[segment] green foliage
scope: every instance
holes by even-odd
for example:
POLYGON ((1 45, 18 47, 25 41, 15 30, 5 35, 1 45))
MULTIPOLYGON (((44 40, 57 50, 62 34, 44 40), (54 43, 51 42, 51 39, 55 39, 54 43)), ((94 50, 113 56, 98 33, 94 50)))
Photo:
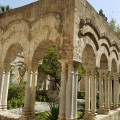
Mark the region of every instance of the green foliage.
POLYGON ((105 19, 103 20, 107 21, 107 18, 103 12, 103 10, 101 8, 99 11, 99 15, 100 15, 105 19))
POLYGON ((23 84, 10 84, 9 90, 8 93, 8 109, 10 109, 17 108, 22 106, 24 102, 25 86, 25 83, 21 83, 23 84))
POLYGON ((111 19, 109 23, 108 23, 111 28, 115 31, 116 29, 116 20, 112 18, 111 19))
POLYGON ((85 71, 81 63, 78 68, 78 83, 80 81, 82 77, 85 73, 85 71))
POLYGON ((12 109, 15 108, 13 109, 20 107, 21 102, 20 99, 14 97, 8 101, 8 107, 7 105, 8 109, 12 109))
POLYGON ((77 118, 78 120, 82 118, 83 118, 84 114, 84 110, 79 110, 81 111, 77 111, 77 118))
POLYGON ((37 120, 57 120, 58 119, 59 109, 59 105, 57 103, 53 102, 54 103, 49 103, 49 111, 44 112, 43 115, 41 112, 39 115, 37 120))
POLYGON ((85 92, 78 92, 77 97, 77 99, 85 99, 85 92))
POLYGON ((108 23, 111 28, 118 34, 116 35, 120 35, 120 25, 118 24, 117 23, 115 19, 113 18, 111 18, 111 19, 108 23))
POLYGON ((9 5, 5 6, 0 6, 0 9, 1 13, 5 12, 11 9, 9 5))
MULTIPOLYGON (((37 120, 57 120, 58 118, 59 111, 59 107, 57 103, 51 103, 49 104, 50 110, 42 113, 39 113, 37 116, 37 120)), ((77 118, 78 120, 82 118, 83 118, 84 114, 84 110, 81 110, 77 111, 77 118)))
POLYGON ((17 93, 18 85, 19 84, 10 84, 8 92, 8 101, 17 96, 18 96, 18 91, 17 93))
POLYGON ((37 120, 45 120, 45 116, 47 115, 47 112, 43 112, 36 115, 37 116, 37 120))
POLYGON ((47 102, 49 99, 45 96, 40 95, 36 97, 36 100, 40 102, 47 102))
POLYGON ((97 93, 96 98, 96 108, 99 109, 99 93, 97 93))
POLYGON ((58 88, 57 87, 58 84, 60 87, 60 81, 61 77, 60 72, 61 74, 61 66, 59 62, 58 63, 57 54, 57 50, 56 46, 51 46, 51 48, 50 46, 46 52, 45 56, 44 56, 42 65, 39 66, 38 71, 44 73, 45 75, 49 75, 51 79, 52 80, 50 81, 55 83, 55 88, 54 89, 58 88))

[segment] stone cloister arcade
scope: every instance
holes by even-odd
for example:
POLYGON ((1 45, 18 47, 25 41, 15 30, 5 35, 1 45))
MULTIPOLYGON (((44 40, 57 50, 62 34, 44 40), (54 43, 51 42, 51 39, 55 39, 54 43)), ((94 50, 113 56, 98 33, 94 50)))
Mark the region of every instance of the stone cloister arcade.
POLYGON ((38 65, 39 61, 43 59, 45 51, 50 46, 55 44, 58 48, 58 58, 62 68, 61 75, 61 82, 59 106, 59 120, 76 120, 77 116, 77 95, 78 73, 77 68, 79 64, 82 64, 85 70, 84 80, 85 84, 85 114, 84 119, 87 120, 119 120, 120 112, 118 109, 120 105, 120 89, 119 77, 120 69, 120 57, 119 37, 115 34, 104 20, 103 18, 99 16, 89 3, 85 0, 41 0, 26 6, 8 11, 8 12, 0 14, 0 52, 1 56, 0 63, 0 110, 3 111, 7 110, 7 100, 9 84, 11 65, 12 61, 14 61, 19 53, 23 53, 24 61, 27 67, 27 80, 25 96, 24 106, 20 120, 35 120, 34 108, 35 102, 35 98, 37 79, 37 73, 38 65), (96 93, 97 86, 96 88, 97 81, 99 85, 99 109, 96 108, 96 98, 97 92, 96 93), (97 114, 104 115, 108 115, 108 118, 97 118, 97 114), (113 115, 113 117, 108 113, 112 110, 116 110, 117 114, 113 115))

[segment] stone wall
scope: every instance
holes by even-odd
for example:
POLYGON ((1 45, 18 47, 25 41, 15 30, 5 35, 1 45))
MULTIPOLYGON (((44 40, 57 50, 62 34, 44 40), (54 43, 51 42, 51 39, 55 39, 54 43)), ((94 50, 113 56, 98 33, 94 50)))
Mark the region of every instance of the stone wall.
POLYGON ((19 120, 19 118, 20 116, 16 114, 11 113, 7 111, 0 111, 0 120, 19 120))
POLYGON ((109 111, 111 112, 107 115, 98 115, 96 118, 96 120, 120 120, 120 109, 116 110, 109 111))

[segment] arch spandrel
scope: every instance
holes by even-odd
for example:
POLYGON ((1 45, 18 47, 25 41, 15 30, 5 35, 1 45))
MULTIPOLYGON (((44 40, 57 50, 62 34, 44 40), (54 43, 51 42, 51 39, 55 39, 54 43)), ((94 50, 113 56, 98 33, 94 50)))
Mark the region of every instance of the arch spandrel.
POLYGON ((96 63, 95 65, 96 61, 96 57, 94 53, 94 51, 92 47, 93 46, 91 46, 87 44, 84 49, 82 53, 82 63, 85 70, 91 70, 95 68, 96 68, 96 63))
POLYGON ((58 32, 60 29, 61 23, 61 19, 59 14, 57 13, 49 13, 45 15, 44 15, 32 23, 31 31, 29 32, 31 32, 31 36, 32 36, 36 33, 43 29, 44 29, 45 26, 49 26, 48 27, 56 29, 58 32))
MULTIPOLYGON (((41 50, 42 51, 43 49, 43 53, 40 53, 43 54, 44 53, 44 49, 47 49, 47 47, 53 44, 60 47, 63 43, 62 38, 62 37, 55 28, 51 28, 50 26, 44 26, 43 29, 39 29, 39 31, 38 31, 32 35, 30 43, 30 52, 29 56, 30 55, 29 57, 30 61, 34 61, 33 60, 35 53, 37 48, 38 50, 38 46, 41 50), (41 49, 40 47, 41 45, 41 49)), ((44 55, 40 55, 42 56, 44 55)))
POLYGON ((15 44, 19 44, 23 50, 24 58, 26 62, 28 58, 29 48, 29 44, 28 40, 24 35, 20 33, 15 33, 17 34, 13 34, 9 39, 6 39, 2 46, 2 63, 4 63, 6 55, 7 55, 7 51, 8 52, 10 47, 15 44))
POLYGON ((115 53, 116 52, 111 52, 110 59, 109 60, 110 70, 112 70, 112 61, 114 60, 116 64, 116 67, 118 73, 119 71, 119 60, 118 62, 117 57, 115 53))
POLYGON ((110 49, 111 53, 114 52, 116 55, 117 59, 119 59, 119 52, 117 48, 115 48, 117 47, 112 45, 110 49))
POLYGON ((12 44, 8 49, 5 56, 4 57, 3 65, 4 69, 10 69, 12 61, 14 61, 18 53, 22 52, 23 50, 20 44, 18 43, 14 44, 12 44))
POLYGON ((99 42, 99 47, 103 45, 104 44, 109 50, 110 51, 111 44, 105 39, 101 38, 100 40, 99 38, 98 44, 99 42))
POLYGON ((7 25, 4 29, 3 39, 4 41, 8 38, 13 34, 18 32, 22 34, 25 34, 27 38, 29 38, 30 24, 28 21, 22 20, 15 20, 17 21, 13 21, 7 25))
MULTIPOLYGON (((112 45, 111 41, 110 40, 110 36, 106 33, 104 32, 100 34, 100 39, 98 40, 105 40, 110 48, 112 45)), ((102 43, 101 42, 101 44, 102 44, 102 43)))
POLYGON ((99 31, 98 27, 93 20, 89 18, 84 18, 86 19, 81 19, 80 22, 79 27, 80 29, 84 27, 85 26, 89 26, 94 30, 96 35, 97 35, 98 39, 100 38, 100 29, 99 31))
MULTIPOLYGON (((89 36, 84 36, 86 37, 80 38, 80 39, 78 47, 78 49, 76 50, 78 54, 77 56, 74 56, 75 58, 78 57, 79 54, 79 62, 82 62, 82 55, 84 50, 87 45, 90 45, 92 48, 96 57, 97 53, 97 51, 96 46, 92 40, 89 36)), ((74 49, 75 49, 75 48, 74 47, 74 49)))
MULTIPOLYGON (((5 32, 9 30, 9 29, 15 25, 22 25, 24 28, 29 29, 30 29, 30 22, 26 20, 22 19, 19 19, 12 21, 8 24, 5 26, 4 30, 5 32)), ((19 28, 18 27, 18 29, 19 29, 19 28)), ((16 28, 16 30, 17 30, 17 29, 16 28)))
MULTIPOLYGON (((109 57, 109 53, 105 46, 101 46, 99 50, 97 52, 96 61, 96 65, 99 69, 100 68, 100 64, 101 58, 103 54, 106 56, 107 61, 108 61, 110 56, 109 57)), ((108 62, 108 70, 110 70, 110 66, 108 62)))
POLYGON ((33 62, 32 63, 33 67, 37 66, 38 62, 42 59, 43 59, 43 58, 45 54, 45 52, 49 46, 50 47, 52 45, 56 45, 56 46, 60 45, 55 42, 57 41, 46 39, 48 40, 43 40, 43 39, 39 37, 40 38, 36 40, 39 40, 37 42, 33 41, 31 41, 30 46, 30 55, 29 53, 30 57, 29 55, 29 60, 33 62))

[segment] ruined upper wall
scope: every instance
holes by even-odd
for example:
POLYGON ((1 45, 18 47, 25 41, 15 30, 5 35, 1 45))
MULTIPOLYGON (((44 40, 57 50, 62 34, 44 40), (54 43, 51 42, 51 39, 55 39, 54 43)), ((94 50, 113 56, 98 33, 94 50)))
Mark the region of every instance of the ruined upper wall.
POLYGON ((75 3, 76 1, 75 5, 76 11, 76 17, 77 15, 75 22, 76 20, 76 24, 77 24, 81 21, 78 21, 79 18, 79 20, 84 18, 88 18, 92 19, 100 31, 100 32, 104 33, 104 32, 108 34, 110 38, 111 42, 115 43, 114 42, 114 41, 118 42, 116 43, 119 44, 119 38, 120 40, 119 36, 116 35, 116 34, 111 28, 108 24, 96 11, 86 0, 76 0, 75 3))
MULTIPOLYGON (((1 46, 5 48, 6 49, 2 51, 7 51, 9 45, 13 44, 13 42, 17 41, 19 36, 22 36, 23 33, 24 35, 27 39, 24 39, 24 41, 28 41, 32 44, 31 42, 35 40, 37 40, 39 44, 39 41, 36 39, 40 39, 44 44, 43 40, 46 38, 46 32, 49 30, 48 36, 53 37, 53 39, 56 35, 57 34, 52 31, 51 25, 54 26, 55 31, 57 31, 60 37, 59 36, 59 41, 56 37, 56 40, 59 45, 60 42, 61 49, 65 54, 64 56, 68 58, 72 58, 73 42, 73 37, 74 31, 73 33, 74 25, 74 16, 75 0, 40 0, 38 1, 25 6, 19 8, 13 9, 2 14, 0 14, 0 40, 2 44, 1 46), (10 39, 12 35, 15 40, 10 39), (4 47, 4 44, 7 43, 6 47, 4 47), (50 33, 52 33, 52 35, 50 36, 50 33), (47 30, 44 33, 43 31, 47 30), (41 36, 45 36, 45 37, 41 37, 41 36), (50 17, 51 15, 52 17, 52 18, 50 17), (58 23, 58 24, 56 23, 57 21, 58 23), (66 52, 67 50, 68 52, 68 53, 66 52), (53 18, 54 18, 56 19, 52 19, 53 18), (18 35, 16 34, 19 33, 18 35), (58 26, 59 24, 59 28, 58 26), (41 31, 41 35, 40 33, 41 31)), ((62 57, 63 55, 63 52, 61 52, 62 57)), ((52 39, 51 37, 51 39, 49 38, 51 41, 52 39)), ((35 46, 36 46, 37 46, 35 42, 35 46)), ((23 39, 22 37, 21 41, 23 39)), ((31 46, 33 46, 34 48, 34 45, 31 46)), ((4 62, 4 57, 3 60, 4 62)))
POLYGON ((31 22, 32 22, 37 19, 43 15, 47 13, 59 13, 64 21, 68 16, 74 17, 73 16, 71 12, 71 11, 74 7, 74 1, 72 0, 41 0, 36 2, 35 2, 25 6, 18 8, 10 10, 4 13, 0 14, 0 26, 4 27, 9 23, 12 21, 19 19, 22 19, 27 20, 31 22))

